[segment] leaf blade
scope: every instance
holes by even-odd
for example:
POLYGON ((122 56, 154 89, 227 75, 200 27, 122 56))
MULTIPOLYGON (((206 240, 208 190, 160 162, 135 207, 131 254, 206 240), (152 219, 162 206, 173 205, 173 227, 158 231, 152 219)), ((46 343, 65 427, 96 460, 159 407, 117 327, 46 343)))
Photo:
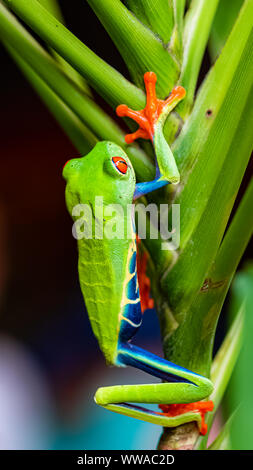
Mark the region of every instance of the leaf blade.
POLYGON ((252 404, 253 382, 252 374, 250 373, 253 357, 252 337, 253 321, 253 265, 252 262, 236 277, 233 287, 232 305, 237 306, 239 302, 244 302, 245 314, 245 321, 243 333, 243 345, 240 356, 233 375, 229 390, 228 401, 230 410, 234 410, 235 407, 239 405, 239 410, 231 426, 231 442, 233 450, 245 450, 252 449, 253 442, 252 441, 252 404))
MULTIPOLYGON (((248 96, 252 96, 251 91, 253 71, 252 63, 250 58, 253 38, 252 28, 248 21, 248 16, 252 11, 253 4, 246 1, 245 7, 236 24, 229 42, 224 49, 219 61, 211 71, 198 96, 193 112, 181 134, 173 147, 174 152, 183 180, 184 186, 174 202, 181 204, 181 245, 178 261, 164 276, 162 283, 165 291, 169 293, 171 305, 174 312, 180 312, 201 287, 210 263, 210 257, 204 265, 203 253, 198 252, 198 258, 196 258, 196 250, 191 241, 196 230, 201 230, 200 226, 201 220, 209 206, 215 186, 220 176, 224 163, 228 157, 233 140, 233 135, 238 127, 244 129, 247 136, 247 143, 250 133, 250 125, 246 130, 247 124, 243 116, 248 96), (242 46, 232 58, 233 47, 240 40, 242 46), (192 270, 190 266, 194 258, 195 287, 193 287, 192 270), (229 81, 224 67, 228 66, 230 60, 229 81), (213 114, 210 119, 206 114, 207 109, 212 109, 213 114), (202 266, 198 273, 198 267, 202 266), (243 33, 240 28, 244 28, 243 33)), ((205 243, 208 244, 210 239, 206 233, 205 243)), ((222 201, 219 201, 218 209, 222 209, 222 201)), ((238 146, 241 142, 237 142, 237 152, 240 150, 238 146)), ((243 156, 248 158, 247 153, 243 156)))
POLYGON ((131 83, 112 67, 94 53, 75 36, 51 14, 36 0, 4 0, 7 5, 29 26, 59 54, 79 72, 96 91, 100 94, 113 106, 123 103, 138 108, 144 107, 145 101, 143 92, 131 83))
POLYGON ((136 146, 127 146, 124 139, 124 134, 115 122, 105 113, 69 79, 66 76, 58 65, 54 60, 35 40, 23 27, 9 11, 0 2, 0 13, 1 37, 3 41, 7 42, 20 56, 45 82, 51 89, 75 114, 96 136, 103 140, 111 140, 126 149, 134 164, 137 175, 140 179, 153 176, 153 165, 142 151, 136 146))
MULTIPOLYGON (((138 87, 143 88, 143 76, 146 71, 152 71, 156 73, 158 78, 157 85, 157 93, 162 98, 169 94, 178 79, 179 73, 178 65, 169 52, 151 30, 145 26, 122 4, 120 0, 88 0, 89 4, 102 23, 105 28, 119 50, 126 63, 133 78, 138 87)), ((152 5, 149 12, 152 11, 157 17, 157 10, 153 10, 156 6, 152 5)), ((150 6, 150 2, 146 3, 150 6)))
POLYGON ((237 17, 239 11, 243 4, 243 0, 233 0, 233 3, 229 0, 220 0, 216 13, 212 27, 209 42, 209 51, 212 61, 215 61, 222 49, 237 17))
POLYGON ((126 0, 125 3, 129 8, 136 16, 141 21, 153 31, 154 33, 159 35, 161 39, 164 43, 168 43, 171 37, 174 25, 173 4, 171 0, 139 0, 137 3, 136 0, 126 0))
POLYGON ((213 361, 211 372, 211 379, 214 385, 214 390, 210 397, 210 398, 214 403, 214 410, 207 415, 206 422, 208 426, 208 433, 203 437, 199 437, 195 447, 197 449, 204 449, 206 446, 208 435, 210 431, 215 414, 220 404, 231 377, 242 346, 243 335, 244 305, 241 303, 236 314, 233 322, 220 348, 213 361))
POLYGON ((213 0, 212 2, 208 2, 205 0, 193 0, 189 9, 186 15, 183 39, 183 60, 179 82, 187 90, 186 98, 179 108, 179 112, 183 117, 187 116, 192 106, 199 72, 205 49, 207 44, 212 23, 220 0, 213 0))
POLYGON ((87 128, 75 114, 52 90, 40 77, 9 45, 4 44, 8 51, 22 71, 24 75, 44 102, 70 139, 78 151, 83 155, 89 152, 99 139, 87 128))
MULTIPOLYGON (((52 49, 52 53, 62 66, 63 69, 67 76, 69 76, 79 87, 83 88, 86 93, 90 95, 90 91, 88 86, 84 79, 80 76, 80 75, 69 63, 53 50, 52 49)), ((39 0, 39 1, 43 7, 44 7, 53 15, 63 24, 64 24, 64 20, 57 0, 39 0)))

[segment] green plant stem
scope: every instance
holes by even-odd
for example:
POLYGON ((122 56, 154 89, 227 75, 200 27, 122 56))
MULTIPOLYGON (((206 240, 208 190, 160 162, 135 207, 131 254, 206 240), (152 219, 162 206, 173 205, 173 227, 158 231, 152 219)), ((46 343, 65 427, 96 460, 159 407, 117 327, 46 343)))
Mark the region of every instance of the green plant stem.
POLYGON ((197 449, 205 449, 208 437, 215 414, 220 404, 230 379, 240 352, 242 343, 243 331, 244 307, 242 304, 214 360, 212 365, 211 374, 211 379, 214 385, 214 390, 210 398, 214 403, 214 411, 208 414, 206 420, 208 427, 208 434, 203 437, 199 437, 195 447, 197 449))
POLYGON ((221 51, 224 45, 236 19, 243 4, 244 0, 220 0, 213 23, 210 35, 208 48, 210 53, 211 59, 214 63, 221 51))
POLYGON ((186 0, 173 0, 174 15, 175 19, 175 23, 180 33, 182 33, 184 20, 184 12, 185 8, 186 0))
POLYGON ((228 162, 231 158, 231 152, 236 152, 240 161, 232 160, 236 177, 236 167, 246 161, 249 157, 252 146, 250 138, 250 132, 252 125, 252 111, 249 102, 252 98, 252 90, 253 70, 251 56, 253 40, 252 28, 248 21, 249 15, 253 15, 253 2, 246 1, 228 41, 215 65, 211 70, 201 89, 192 112, 173 148, 174 153, 182 179, 182 187, 174 202, 180 204, 181 226, 181 238, 179 256, 176 264, 168 270, 161 282, 164 290, 170 301, 170 306, 175 314, 183 315, 201 288, 215 255, 222 236, 222 232, 218 234, 215 228, 207 218, 207 213, 216 214, 220 213, 219 222, 228 216, 227 208, 221 198, 214 207, 213 199, 217 191, 229 184, 229 173, 223 172, 228 162), (245 146, 241 138, 242 133, 246 137, 245 146), (240 148, 241 144, 244 149, 242 158, 240 148), (209 117, 208 109, 212 113, 209 117))
POLYGON ((192 106, 199 72, 205 49, 207 44, 212 23, 215 15, 219 0, 214 0, 210 1, 204 0, 193 0, 186 16, 183 41, 183 60, 179 82, 185 88, 187 92, 185 100, 181 104, 178 112, 184 117, 188 114, 192 106))
MULTIPOLYGON (((62 67, 65 73, 81 88, 85 91, 85 93, 91 96, 91 92, 88 85, 85 81, 75 69, 64 59, 52 49, 52 53, 57 60, 58 60, 62 67)), ((64 25, 64 20, 57 0, 39 0, 40 4, 44 7, 53 15, 64 25)))
POLYGON ((165 355, 172 361, 204 375, 209 376, 215 333, 218 320, 225 298, 238 265, 252 234, 253 228, 253 214, 252 210, 253 192, 253 180, 252 180, 225 235, 224 239, 214 261, 207 275, 207 286, 198 293, 192 304, 188 305, 188 311, 180 325, 173 335, 164 344, 165 355), (191 335, 187 334, 190 328, 191 335), (194 349, 194 354, 190 352, 194 349), (184 348, 181 347, 183 342, 184 348))
POLYGON ((235 411, 226 422, 222 428, 218 435, 212 443, 208 448, 207 450, 231 450, 230 433, 231 426, 235 417, 236 411, 235 411))
MULTIPOLYGON (((252 234, 253 228, 252 202, 253 190, 253 180, 252 180, 237 211, 224 239, 212 270, 212 279, 214 280, 223 278, 227 279, 226 284, 222 285, 215 296, 213 291, 207 292, 207 298, 203 296, 200 300, 199 308, 203 311, 205 309, 215 312, 217 317, 219 312, 240 259, 252 234), (216 305, 220 306, 217 313, 216 305)), ((211 376, 216 385, 213 397, 216 410, 222 398, 228 381, 233 370, 235 361, 240 349, 242 330, 243 322, 242 324, 244 305, 240 312, 236 317, 230 329, 230 333, 226 338, 224 344, 217 355, 211 369, 211 376), (229 356, 231 361, 228 362, 229 356), (230 349, 231 353, 228 353, 230 349)), ((240 304, 244 302, 243 298, 240 298, 240 304)), ((212 416, 210 416, 210 424, 212 421, 212 416)), ((211 332, 212 337, 213 339, 213 332, 211 332)), ((204 444, 202 443, 202 449, 204 444)))
POLYGON ((171 40, 169 46, 170 50, 174 53, 177 58, 182 66, 181 61, 182 63, 183 45, 183 32, 184 18, 185 0, 173 0, 174 18, 174 28, 171 40))
MULTIPOLYGON (((177 63, 166 48, 150 29, 145 26, 124 6, 120 0, 88 0, 88 2, 114 42, 124 59, 135 82, 139 87, 143 88, 143 76, 146 71, 151 70, 157 74, 157 93, 160 98, 167 96, 177 81, 179 74, 178 64, 177 63)), ((166 9, 169 10, 168 4, 166 9)))
POLYGON ((230 312, 233 318, 234 311, 237 307, 239 302, 243 302, 245 311, 245 315, 243 337, 243 343, 241 351, 232 379, 226 399, 226 403, 231 413, 237 407, 239 407, 239 413, 236 415, 231 427, 231 445, 234 450, 243 450, 252 449, 253 414, 252 407, 253 381, 251 370, 251 366, 253 358, 253 345, 252 341, 253 321, 253 261, 247 263, 242 271, 238 273, 233 284, 230 312))
MULTIPOLYGON (((224 278, 228 280, 217 288, 211 288, 206 292, 202 291, 191 308, 184 323, 177 328, 174 334, 166 339, 167 332, 166 325, 161 324, 166 342, 165 347, 165 357, 175 361, 181 365, 186 365, 194 370, 209 376, 209 367, 212 351, 215 331, 219 314, 235 271, 252 233, 253 225, 252 200, 253 194, 253 180, 252 180, 228 229, 209 276, 214 284, 224 278), (182 360, 181 357, 185 352, 194 359, 182 360), (190 350, 187 344, 190 337, 190 350), (174 340, 178 334, 177 341, 174 340), (172 352, 174 350, 174 358, 172 352)), ((223 396, 231 375, 240 350, 243 324, 243 308, 241 307, 213 363, 211 371, 211 378, 215 386, 214 392, 211 397, 215 404, 214 412, 208 413, 207 418, 208 429, 210 430, 214 416, 223 396)), ((183 426, 182 429, 171 432, 167 430, 163 436, 163 445, 168 449, 183 436, 187 435, 192 444, 196 431, 194 427, 185 431, 183 426)), ((205 449, 208 436, 198 438, 196 448, 205 449)))
POLYGON ((195 449, 202 450, 206 449, 207 441, 208 437, 214 417, 228 384, 240 351, 242 342, 244 309, 242 304, 217 354, 213 362, 211 374, 211 379, 214 385, 214 390, 209 399, 214 401, 214 411, 208 413, 205 420, 208 426, 208 433, 204 436, 199 436, 198 430, 195 423, 188 423, 172 429, 166 428, 160 440, 160 449, 166 450, 173 449, 195 449))
POLYGON ((34 71, 25 61, 21 59, 15 51, 9 46, 4 44, 8 51, 38 94, 47 106, 66 133, 78 151, 83 155, 89 152, 98 140, 95 135, 91 132, 71 110, 34 71))
POLYGON ((211 379, 214 384, 214 391, 210 398, 215 402, 215 408, 213 414, 210 413, 209 420, 211 423, 215 412, 218 408, 220 404, 238 358, 242 343, 244 311, 244 305, 242 304, 236 316, 234 321, 229 330, 223 343, 213 361, 211 372, 211 379))
POLYGON ((173 5, 171 0, 126 0, 125 2, 130 9, 142 23, 148 26, 154 33, 159 35, 160 39, 166 44, 170 40, 174 25, 173 5))
POLYGON ((145 104, 145 100, 143 92, 123 77, 122 75, 100 58, 87 47, 36 0, 4 0, 7 5, 30 27, 81 74, 93 88, 107 100, 113 106, 123 103, 138 108, 142 108, 145 104))
MULTIPOLYGON (((243 333, 244 306, 242 305, 221 346, 213 362, 211 373, 211 378, 215 386, 214 391, 210 398, 215 404, 213 412, 209 413, 206 420, 210 433, 211 426, 216 412, 220 404, 232 374, 241 349, 243 333)), ((209 433, 205 437, 199 437, 195 449, 205 449, 209 433)))

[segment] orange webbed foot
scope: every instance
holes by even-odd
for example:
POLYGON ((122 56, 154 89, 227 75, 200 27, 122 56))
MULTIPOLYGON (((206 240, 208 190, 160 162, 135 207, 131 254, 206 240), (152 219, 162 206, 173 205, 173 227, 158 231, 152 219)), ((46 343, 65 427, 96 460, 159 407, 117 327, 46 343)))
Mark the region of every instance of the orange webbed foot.
POLYGON ((208 412, 213 410, 214 406, 213 401, 200 401, 192 403, 185 404, 181 404, 159 405, 159 407, 163 412, 162 414, 169 417, 172 417, 189 412, 195 412, 201 414, 201 425, 199 431, 201 435, 205 435, 207 432, 207 425, 205 422, 205 414, 208 412))
POLYGON ((116 110, 117 115, 121 117, 128 117, 139 123, 139 129, 133 133, 129 134, 125 136, 125 141, 129 144, 133 142, 138 138, 149 139, 152 141, 154 136, 155 126, 158 119, 165 107, 170 106, 174 103, 177 104, 185 95, 185 89, 180 86, 174 88, 166 100, 161 100, 156 97, 156 84, 157 78, 155 72, 146 72, 144 75, 144 80, 146 91, 146 107, 142 110, 136 111, 123 104, 118 106, 116 110))

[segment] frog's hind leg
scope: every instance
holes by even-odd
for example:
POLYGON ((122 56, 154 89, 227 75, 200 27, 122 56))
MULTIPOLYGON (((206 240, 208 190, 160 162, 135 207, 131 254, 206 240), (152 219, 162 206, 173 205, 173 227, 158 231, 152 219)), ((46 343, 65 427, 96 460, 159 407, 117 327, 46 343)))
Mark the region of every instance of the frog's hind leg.
POLYGON ((119 345, 116 365, 120 366, 129 365, 135 367, 144 371, 163 380, 163 383, 132 385, 124 385, 101 388, 97 390, 95 397, 96 402, 108 409, 129 416, 156 424, 169 427, 196 420, 201 431, 203 422, 203 414, 210 409, 210 402, 202 403, 198 407, 198 401, 207 397, 212 391, 213 387, 210 380, 152 354, 128 343, 119 345), (163 413, 153 411, 135 404, 137 403, 156 404, 167 405, 182 404, 180 408, 163 408, 163 413), (184 407, 184 403, 189 405, 184 407))

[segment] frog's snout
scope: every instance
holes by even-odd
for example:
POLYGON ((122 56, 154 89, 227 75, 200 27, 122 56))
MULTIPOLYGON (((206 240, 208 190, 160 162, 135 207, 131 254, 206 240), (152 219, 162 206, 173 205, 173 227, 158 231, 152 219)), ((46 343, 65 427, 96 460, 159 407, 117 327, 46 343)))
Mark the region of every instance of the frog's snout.
POLYGON ((67 181, 70 175, 75 174, 81 169, 82 165, 82 158, 78 158, 80 159, 71 159, 66 162, 63 167, 62 174, 64 179, 67 181))
POLYGON ((62 172, 64 172, 64 169, 70 160, 66 160, 68 161, 64 163, 66 164, 63 165, 62 172))

